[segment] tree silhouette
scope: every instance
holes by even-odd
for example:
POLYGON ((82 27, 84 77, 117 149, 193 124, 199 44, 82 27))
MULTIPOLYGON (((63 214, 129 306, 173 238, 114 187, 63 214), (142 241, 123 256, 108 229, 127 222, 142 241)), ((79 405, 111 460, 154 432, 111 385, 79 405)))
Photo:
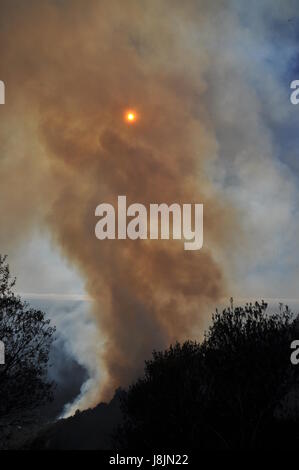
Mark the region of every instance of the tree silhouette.
POLYGON ((49 325, 50 321, 45 319, 45 315, 42 311, 31 308, 17 296, 13 292, 15 280, 11 278, 8 264, 5 257, 0 255, 0 340, 5 344, 5 364, 0 365, 0 422, 2 426, 21 424, 32 419, 36 408, 52 398, 52 390, 53 384, 47 381, 46 376, 49 357, 49 350, 55 329, 49 325))
POLYGON ((297 368, 290 363, 290 343, 295 338, 297 321, 288 308, 281 308, 277 314, 267 312, 267 303, 261 302, 236 308, 232 305, 220 313, 216 311, 212 318, 212 322, 201 344, 188 341, 182 345, 178 343, 163 352, 154 351, 152 360, 146 362, 144 376, 129 388, 122 401, 124 424, 119 427, 115 436, 116 445, 126 448, 161 449, 180 449, 184 448, 209 449, 229 449, 266 447, 275 445, 281 438, 283 421, 279 420, 286 396, 298 382, 297 368))

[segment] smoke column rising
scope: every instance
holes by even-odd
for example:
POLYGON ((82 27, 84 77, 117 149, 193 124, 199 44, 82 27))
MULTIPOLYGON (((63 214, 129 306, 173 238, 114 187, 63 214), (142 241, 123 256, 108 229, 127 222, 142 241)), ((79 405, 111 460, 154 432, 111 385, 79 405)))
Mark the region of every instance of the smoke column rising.
MULTIPOLYGON (((7 85, 7 104, 1 108, 1 177, 0 197, 7 202, 0 210, 7 223, 0 240, 5 244, 15 244, 36 224, 51 232, 53 242, 78 269, 85 280, 87 293, 94 299, 93 310, 98 322, 99 336, 104 342, 98 361, 101 377, 78 401, 75 407, 87 407, 110 397, 116 387, 128 385, 142 369, 144 359, 149 357, 152 350, 198 334, 205 320, 208 308, 230 293, 228 286, 231 275, 225 276, 231 268, 227 254, 232 246, 238 251, 237 237, 246 247, 246 237, 238 220, 239 210, 209 177, 209 170, 219 157, 219 146, 216 136, 215 124, 223 109, 214 116, 209 107, 209 76, 216 70, 221 39, 217 32, 223 22, 234 29, 237 19, 227 8, 230 2, 222 1, 216 6, 207 1, 173 2, 127 0, 125 4, 119 1, 5 1, 1 2, 0 32, 1 52, 0 75, 7 85), (204 203, 204 247, 200 252, 184 251, 181 241, 97 240, 94 233, 96 206, 102 202, 116 203, 118 195, 127 195, 128 203, 204 203), (124 110, 136 109, 140 119, 130 127, 123 120, 124 110)), ((257 128, 252 134, 260 136, 257 128)))

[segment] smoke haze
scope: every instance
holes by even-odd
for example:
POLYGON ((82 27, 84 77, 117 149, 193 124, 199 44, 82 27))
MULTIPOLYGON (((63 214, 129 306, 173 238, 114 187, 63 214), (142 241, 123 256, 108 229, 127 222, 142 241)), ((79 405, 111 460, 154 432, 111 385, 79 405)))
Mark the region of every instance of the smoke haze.
MULTIPOLYGON (((6 105, 0 109, 1 164, 0 215, 5 222, 0 237, 3 246, 15 246, 30 234, 34 227, 50 234, 52 242, 81 274, 88 294, 93 300, 92 310, 98 324, 98 338, 92 338, 100 373, 74 406, 87 407, 110 397, 117 386, 126 386, 141 372, 144 361, 154 348, 162 348, 173 342, 198 335, 206 321, 208 310, 236 289, 242 264, 237 260, 250 260, 253 250, 269 259, 280 244, 282 233, 276 229, 290 220, 297 195, 287 169, 275 158, 272 139, 261 109, 258 91, 251 86, 258 74, 250 69, 243 55, 243 48, 251 48, 256 40, 266 44, 267 38, 250 33, 240 19, 240 13, 233 2, 179 1, 97 1, 13 1, 2 0, 0 27, 0 77, 6 84, 6 105), (115 240, 98 241, 94 234, 96 206, 103 201, 116 205, 118 195, 126 195, 129 203, 204 203, 204 248, 198 252, 186 252, 179 241, 115 240), (133 108, 140 116, 136 124, 129 126, 123 120, 124 110, 133 108), (271 224, 260 228, 267 214, 271 224), (275 232, 269 244, 267 237, 275 232)), ((280 90, 278 83, 264 70, 268 89, 280 90)), ((276 93, 277 107, 281 111, 284 94, 276 93)))

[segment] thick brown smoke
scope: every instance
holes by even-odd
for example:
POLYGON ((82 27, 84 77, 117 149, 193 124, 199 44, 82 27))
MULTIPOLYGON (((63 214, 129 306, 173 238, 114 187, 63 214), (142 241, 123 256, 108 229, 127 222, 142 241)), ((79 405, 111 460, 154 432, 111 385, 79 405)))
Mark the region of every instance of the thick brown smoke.
MULTIPOLYGON (((1 169, 1 199, 6 201, 1 218, 10 219, 8 237, 21 236, 20 224, 26 221, 29 228, 36 219, 50 230, 63 252, 80 270, 86 282, 86 289, 95 301, 94 310, 105 345, 99 362, 105 372, 98 395, 107 398, 118 385, 126 386, 142 369, 144 359, 149 356, 153 348, 161 348, 176 340, 192 336, 200 327, 208 306, 227 294, 222 256, 235 223, 234 213, 212 188, 207 179, 204 165, 218 151, 212 125, 206 105, 206 85, 204 77, 208 65, 206 55, 189 44, 186 37, 201 4, 207 10, 207 2, 192 2, 183 10, 180 2, 132 1, 12 1, 1 0, 1 53, 0 78, 7 83, 7 104, 1 109, 1 169), (204 248, 199 251, 184 251, 182 243, 177 241, 97 240, 94 233, 96 206, 102 202, 116 203, 118 195, 127 195, 128 203, 187 203, 196 202, 204 204, 204 248), (139 121, 130 127, 122 118, 127 108, 137 109, 139 121)), ((203 19, 199 14, 196 18, 198 29, 203 19)))

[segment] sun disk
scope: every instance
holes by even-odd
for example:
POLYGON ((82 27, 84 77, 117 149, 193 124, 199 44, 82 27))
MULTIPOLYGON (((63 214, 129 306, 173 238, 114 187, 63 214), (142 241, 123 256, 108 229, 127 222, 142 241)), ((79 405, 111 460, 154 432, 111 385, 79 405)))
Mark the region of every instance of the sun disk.
POLYGON ((125 114, 125 119, 128 123, 132 123, 136 121, 137 120, 137 116, 135 111, 127 111, 125 114))

